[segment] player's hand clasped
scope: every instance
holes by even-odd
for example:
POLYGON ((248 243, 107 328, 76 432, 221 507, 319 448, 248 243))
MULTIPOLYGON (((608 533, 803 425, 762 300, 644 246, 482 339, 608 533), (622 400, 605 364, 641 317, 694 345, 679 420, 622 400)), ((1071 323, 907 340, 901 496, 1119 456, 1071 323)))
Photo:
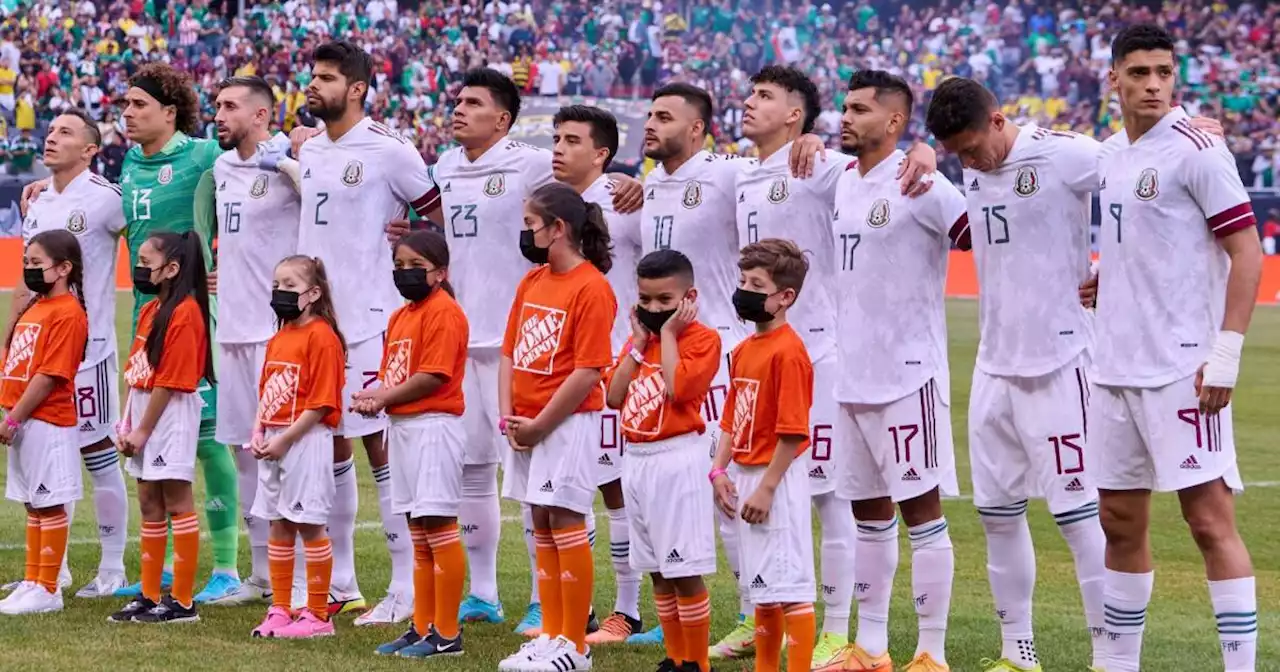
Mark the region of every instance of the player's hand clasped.
POLYGON ((352 399, 352 403, 349 410, 360 414, 366 417, 375 417, 385 409, 386 403, 381 393, 382 388, 361 390, 353 395, 352 399))
POLYGON ((0 445, 12 445, 17 431, 20 425, 11 421, 7 416, 4 421, 0 423, 0 445))
POLYGON ((122 435, 117 438, 117 448, 120 453, 127 457, 132 457, 142 451, 150 437, 151 431, 140 429, 135 429, 122 435))
POLYGON ((522 451, 530 450, 547 437, 547 432, 536 419, 532 419, 520 416, 507 416, 505 419, 506 435, 513 450, 522 451))
POLYGON ((767 521, 772 505, 774 497, 774 489, 762 484, 749 496, 743 505, 741 511, 742 520, 750 524, 761 524, 767 521))

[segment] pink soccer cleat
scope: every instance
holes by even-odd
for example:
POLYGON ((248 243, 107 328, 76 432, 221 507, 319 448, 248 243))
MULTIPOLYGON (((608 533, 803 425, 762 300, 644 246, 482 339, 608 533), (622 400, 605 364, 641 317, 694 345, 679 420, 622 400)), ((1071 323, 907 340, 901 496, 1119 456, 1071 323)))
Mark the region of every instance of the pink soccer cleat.
POLYGON ((319 619, 309 610, 304 609, 300 612, 292 623, 275 631, 274 637, 285 639, 304 639, 333 636, 335 632, 332 622, 319 619))
POLYGON ((278 631, 292 624, 293 619, 288 610, 282 608, 277 606, 271 606, 269 609, 262 623, 252 631, 252 637, 259 638, 268 638, 275 637, 278 631))

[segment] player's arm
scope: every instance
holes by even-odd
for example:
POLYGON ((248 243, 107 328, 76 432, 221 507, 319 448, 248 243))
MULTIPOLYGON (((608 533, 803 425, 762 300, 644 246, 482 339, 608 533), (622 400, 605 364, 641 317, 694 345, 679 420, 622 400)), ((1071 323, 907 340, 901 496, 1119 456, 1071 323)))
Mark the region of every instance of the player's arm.
POLYGON ((20 215, 25 216, 28 211, 30 205, 44 190, 48 188, 51 182, 51 178, 43 178, 27 184, 23 189, 20 200, 20 215))
MULTIPOLYGON (((173 394, 173 389, 157 386, 152 389, 147 405, 140 423, 132 429, 134 433, 141 432, 145 436, 149 437, 158 423, 173 394)), ((139 444, 136 448, 142 448, 139 444)))
POLYGON ((661 331, 662 355, 662 373, 665 383, 667 398, 676 403, 693 403, 705 398, 719 366, 720 360, 720 338, 712 333, 707 337, 689 338, 682 344, 679 338, 684 329, 696 320, 697 305, 686 300, 681 303, 676 314, 669 318, 661 331))
POLYGON ((608 382, 606 390, 606 405, 612 409, 621 409, 625 403, 630 385, 640 365, 634 353, 643 353, 647 345, 647 340, 637 341, 633 335, 618 357, 618 362, 608 376, 608 382))
POLYGON ((299 414, 297 418, 286 430, 276 437, 276 441, 281 442, 286 446, 291 446, 320 422, 331 409, 325 408, 315 408, 306 410, 299 414))
POLYGON ((390 388, 384 388, 379 392, 378 396, 383 406, 393 406, 411 402, 429 396, 446 383, 448 379, 440 374, 432 373, 415 373, 402 383, 390 388))
POLYGON ((909 201, 908 206, 919 221, 937 236, 944 237, 961 250, 970 250, 972 245, 966 201, 962 193, 941 174, 934 173, 924 177, 925 181, 940 183, 926 193, 909 201))
POLYGON ((41 405, 52 392, 57 385, 58 379, 50 375, 42 373, 37 373, 30 380, 22 396, 9 413, 7 417, 17 424, 23 423, 30 418, 31 414, 41 405))
POLYGON ((757 489, 749 495, 743 505, 741 514, 744 521, 751 524, 759 524, 767 520, 777 488, 787 471, 791 466, 808 435, 779 435, 773 456, 762 477, 757 489))
POLYGON ((388 172, 393 193, 402 201, 410 206, 419 217, 438 222, 444 222, 441 214, 441 194, 432 174, 428 169, 422 158, 413 147, 402 141, 393 145, 388 157, 391 162, 388 172))

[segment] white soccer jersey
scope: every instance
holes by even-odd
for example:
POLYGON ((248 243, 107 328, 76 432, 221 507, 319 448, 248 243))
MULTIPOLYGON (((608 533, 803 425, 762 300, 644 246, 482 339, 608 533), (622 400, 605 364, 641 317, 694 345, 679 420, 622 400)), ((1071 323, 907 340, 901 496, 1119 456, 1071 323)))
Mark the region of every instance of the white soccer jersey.
POLYGON ((842 403, 884 404, 911 394, 935 377, 943 383, 941 393, 949 396, 944 294, 950 244, 967 230, 968 222, 963 195, 941 173, 928 176, 935 183, 927 193, 915 199, 903 195, 895 171, 905 155, 898 150, 864 175, 852 166, 839 179, 832 225, 836 276, 838 379, 835 396, 842 403))
POLYGON ((1102 158, 1100 269, 1094 382, 1105 385, 1155 388, 1190 376, 1206 359, 1223 321, 1229 260, 1216 239, 1257 225, 1233 157, 1220 139, 1192 128, 1187 113, 1177 106, 1133 144, 1122 131, 1106 141, 1116 148, 1102 158))
POLYGON ((973 252, 979 283, 980 339, 976 366, 990 375, 1032 377, 1048 374, 1071 361, 1092 344, 1092 317, 1079 303, 1077 287, 1089 277, 1091 196, 1098 183, 1097 168, 1100 144, 1089 137, 1030 126, 1022 127, 1004 164, 992 172, 963 171, 973 252))
POLYGON ((827 356, 835 347, 835 311, 834 302, 835 260, 831 223, 838 180, 852 162, 852 156, 829 151, 825 162, 819 161, 812 178, 803 180, 792 177, 789 161, 792 144, 788 143, 764 161, 750 160, 737 177, 736 218, 739 243, 743 246, 767 238, 791 239, 805 253, 810 265, 802 291, 802 297, 788 314, 788 320, 800 335, 812 360, 817 361, 827 356))
MULTIPOLYGON (((300 197, 287 175, 258 168, 260 152, 243 161, 235 150, 221 154, 214 165, 218 229, 219 306, 233 318, 217 321, 215 340, 219 343, 260 343, 268 341, 275 332, 276 317, 270 305, 274 269, 282 259, 295 253, 298 245, 300 197)), ((325 268, 331 274, 338 270, 325 268)))
POLYGON ((470 323, 470 348, 497 348, 501 346, 508 316, 517 285, 532 266, 520 253, 518 242, 523 225, 523 202, 538 188, 553 181, 551 151, 504 138, 473 162, 468 159, 462 146, 445 152, 431 169, 443 200, 444 233, 449 243, 451 255, 450 279, 470 323))
POLYGON ((689 159, 671 175, 660 162, 647 176, 644 187, 645 196, 640 225, 642 252, 646 254, 657 249, 675 249, 685 254, 692 261, 699 290, 699 319, 713 328, 732 345, 746 336, 747 329, 738 318, 732 303, 732 295, 738 284, 739 274, 737 263, 740 247, 735 216, 736 180, 747 161, 701 151, 689 159))
POLYGON ((438 202, 438 191, 422 159, 413 146, 396 133, 366 117, 335 142, 324 133, 304 143, 299 159, 301 174, 301 221, 297 248, 299 253, 321 258, 325 264, 341 329, 349 343, 358 343, 384 332, 392 312, 404 303, 392 280, 393 254, 384 229, 389 222, 407 216, 406 203, 423 216, 438 202))
MULTIPOLYGON (((84 271, 85 302, 89 320, 89 340, 84 360, 84 365, 93 365, 116 353, 115 319, 116 289, 115 277, 120 235, 126 226, 119 187, 86 169, 67 184, 61 193, 50 186, 30 205, 22 227, 24 245, 37 234, 49 230, 64 229, 75 235, 80 245, 84 271)), ((21 260, 9 260, 5 263, 21 264, 21 260)))
POLYGON ((584 201, 597 203, 603 210, 609 228, 613 252, 613 266, 606 276, 614 291, 618 307, 615 323, 612 333, 612 352, 619 353, 631 333, 630 315, 632 306, 637 302, 638 297, 635 271, 640 257, 641 244, 640 237, 640 211, 624 215, 613 209, 613 183, 607 175, 602 175, 582 194, 584 201))

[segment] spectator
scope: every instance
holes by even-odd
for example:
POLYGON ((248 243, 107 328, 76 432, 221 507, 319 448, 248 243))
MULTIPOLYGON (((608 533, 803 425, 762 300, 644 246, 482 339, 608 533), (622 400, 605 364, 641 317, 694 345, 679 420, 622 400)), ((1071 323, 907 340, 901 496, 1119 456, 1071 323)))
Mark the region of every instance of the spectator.
POLYGON ((1274 208, 1269 211, 1265 222, 1262 229, 1262 240, 1264 253, 1268 255, 1275 255, 1280 249, 1280 210, 1274 208))

